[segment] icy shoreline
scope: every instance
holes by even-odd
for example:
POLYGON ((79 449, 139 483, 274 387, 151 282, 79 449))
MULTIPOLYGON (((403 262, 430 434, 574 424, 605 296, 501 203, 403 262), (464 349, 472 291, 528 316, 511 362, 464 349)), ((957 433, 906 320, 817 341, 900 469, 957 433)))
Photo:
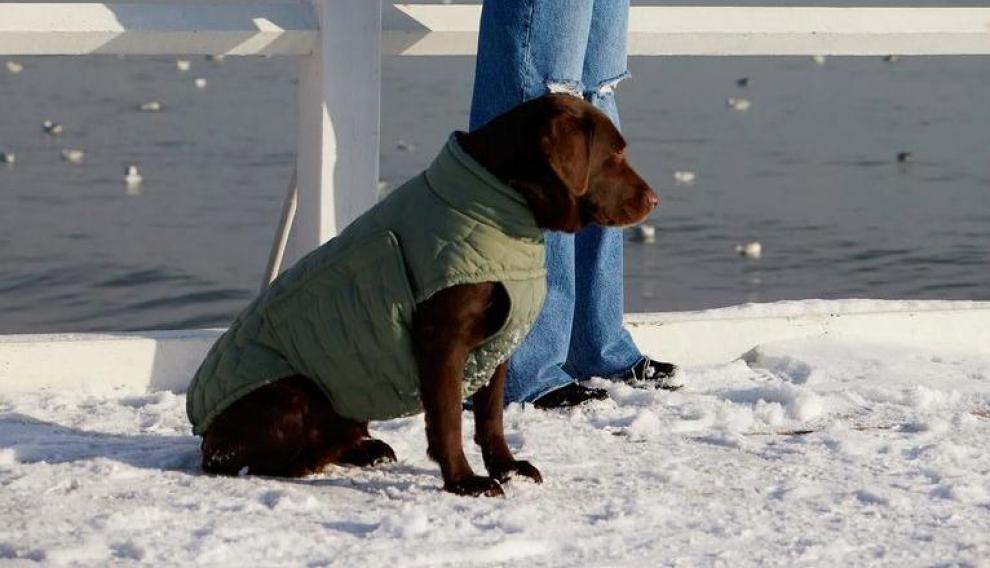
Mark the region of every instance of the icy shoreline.
MULTIPOLYGON (((106 565, 213 565, 486 566, 522 561, 534 566, 781 565, 982 565, 990 550, 990 355, 940 349, 931 351, 850 340, 812 339, 761 345, 743 361, 686 369, 687 388, 673 395, 609 384, 613 400, 561 414, 514 406, 507 412, 506 427, 511 447, 543 470, 545 485, 510 480, 505 500, 459 498, 441 492, 437 468, 426 458, 421 416, 375 424, 375 433, 396 448, 400 462, 374 470, 336 468, 304 480, 207 477, 197 470, 197 444, 184 418, 184 396, 166 392, 113 398, 49 392, 0 395, 0 563, 106 565)), ((480 468, 478 451, 468 444, 469 459, 480 468)), ((474 430, 466 419, 465 438, 474 430)))
POLYGON ((750 303, 718 308, 694 311, 668 312, 661 314, 646 313, 642 314, 633 313, 626 316, 627 323, 634 324, 656 320, 660 316, 667 322, 691 320, 708 320, 748 318, 795 317, 811 315, 822 315, 831 313, 848 315, 874 313, 920 312, 947 310, 990 309, 990 302, 980 301, 936 300, 898 300, 852 299, 831 300, 807 299, 759 303, 750 303))
MULTIPOLYGON (((850 299, 842 300, 806 300, 751 304, 694 312, 626 313, 626 327, 643 353, 689 366, 720 364, 738 359, 760 344, 820 336, 856 337, 863 341, 890 341, 920 349, 950 348, 990 354, 990 302, 954 301, 900 301, 850 299)), ((36 334, 0 335, 0 394, 39 390, 85 392, 94 395, 120 396, 162 390, 184 392, 193 373, 224 329, 195 329, 187 330, 89 333, 83 334, 36 334)))

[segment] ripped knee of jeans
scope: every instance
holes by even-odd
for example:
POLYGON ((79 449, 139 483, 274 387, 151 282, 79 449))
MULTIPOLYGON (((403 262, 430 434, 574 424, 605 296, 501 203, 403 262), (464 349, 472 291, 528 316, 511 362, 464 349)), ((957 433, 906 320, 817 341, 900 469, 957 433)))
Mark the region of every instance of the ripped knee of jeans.
POLYGON ((584 87, 580 81, 566 80, 559 80, 551 79, 546 82, 547 90, 549 94, 564 94, 580 98, 583 98, 584 87))
POLYGON ((594 90, 586 94, 601 97, 614 94, 617 85, 624 80, 631 76, 628 70, 612 78, 600 82, 595 86, 594 90))
POLYGON ((600 82, 589 89, 581 81, 573 80, 548 79, 546 82, 547 92, 551 94, 565 94, 591 101, 613 95, 618 84, 630 76, 629 71, 623 71, 622 73, 614 77, 600 82))

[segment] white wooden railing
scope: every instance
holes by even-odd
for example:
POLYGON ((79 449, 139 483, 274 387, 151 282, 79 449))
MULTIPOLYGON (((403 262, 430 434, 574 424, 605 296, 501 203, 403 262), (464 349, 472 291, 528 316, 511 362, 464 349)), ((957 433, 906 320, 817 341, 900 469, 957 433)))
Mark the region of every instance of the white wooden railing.
MULTIPOLYGON (((0 2, 0 55, 173 54, 278 55, 300 58, 299 121, 297 164, 298 208, 289 255, 294 258, 318 245, 374 203, 377 194, 380 102, 380 55, 473 55, 476 50, 480 5, 395 5, 374 0, 246 1, 139 0, 135 2, 84 3, 0 2)), ((841 55, 990 54, 990 8, 666 7, 632 7, 629 36, 631 55, 841 55)))

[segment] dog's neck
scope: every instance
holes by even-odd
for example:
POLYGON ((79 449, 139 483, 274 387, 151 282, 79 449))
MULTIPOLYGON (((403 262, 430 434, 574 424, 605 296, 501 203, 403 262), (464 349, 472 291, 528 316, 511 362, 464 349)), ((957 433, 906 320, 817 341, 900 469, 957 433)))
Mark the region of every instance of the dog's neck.
POLYGON ((514 180, 512 173, 511 164, 519 162, 515 155, 515 148, 508 148, 498 144, 486 143, 485 129, 457 134, 457 142, 467 154, 504 184, 511 185, 514 180))
MULTIPOLYGON (((538 136, 535 130, 531 132, 520 132, 518 124, 510 124, 499 117, 477 130, 459 134, 457 140, 462 149, 479 164, 500 181, 518 191, 529 204, 538 226, 544 230, 576 233, 587 225, 582 219, 576 203, 551 203, 547 191, 561 192, 562 188, 551 188, 560 182, 550 175, 550 169, 535 162, 534 157, 541 155, 537 144, 538 136)), ((567 194, 565 189, 560 195, 567 194)))

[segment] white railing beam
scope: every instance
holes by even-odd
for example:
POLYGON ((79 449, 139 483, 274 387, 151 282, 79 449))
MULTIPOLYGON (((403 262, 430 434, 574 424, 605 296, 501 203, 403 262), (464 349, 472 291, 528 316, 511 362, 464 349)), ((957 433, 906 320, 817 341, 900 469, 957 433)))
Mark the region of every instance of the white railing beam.
MULTIPOLYGON (((759 7, 635 6, 630 10, 629 51, 630 55, 691 55, 710 56, 743 55, 944 55, 990 54, 990 8, 948 7, 759 7)), ((414 5, 395 4, 386 8, 384 47, 386 53, 405 55, 473 55, 476 50, 480 6, 414 5)))
MULTIPOLYGON (((630 15, 629 46, 631 55, 977 55, 990 55, 990 8, 970 7, 759 7, 633 6, 630 15)), ((194 3, 159 0, 142 3, 0 3, 0 54, 42 54, 63 55, 97 53, 133 54, 308 54, 316 43, 316 21, 308 2, 269 3, 221 1, 194 3)), ((409 5, 384 2, 382 45, 384 55, 473 55, 476 51, 480 5, 409 5)))
POLYGON ((309 3, 249 3, 209 2, 194 4, 154 3, 0 3, 0 54, 11 55, 153 54, 301 55, 311 53, 319 31, 309 3))

